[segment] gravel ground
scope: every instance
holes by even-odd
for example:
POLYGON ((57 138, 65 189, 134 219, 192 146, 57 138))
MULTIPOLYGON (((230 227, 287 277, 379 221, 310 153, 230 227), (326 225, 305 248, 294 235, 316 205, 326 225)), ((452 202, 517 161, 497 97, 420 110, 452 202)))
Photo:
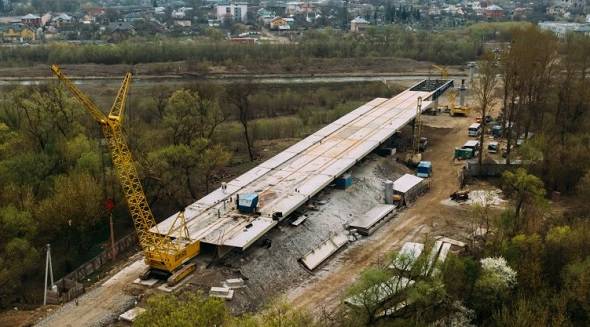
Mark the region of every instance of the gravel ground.
POLYGON ((352 219, 379 204, 383 203, 383 188, 382 184, 385 179, 394 179, 400 176, 405 167, 394 162, 392 158, 382 158, 371 154, 365 161, 352 169, 353 185, 344 191, 329 186, 312 200, 317 209, 299 209, 299 213, 309 216, 302 224, 296 227, 289 225, 296 217, 289 218, 264 236, 272 241, 272 246, 268 249, 260 246, 261 240, 243 253, 231 253, 215 265, 227 268, 226 278, 233 274, 247 279, 247 288, 238 290, 230 304, 236 313, 255 310, 268 299, 279 295, 290 287, 301 284, 312 275, 320 273, 326 267, 325 263, 312 272, 305 269, 297 260, 334 234, 344 231, 346 226, 352 219))

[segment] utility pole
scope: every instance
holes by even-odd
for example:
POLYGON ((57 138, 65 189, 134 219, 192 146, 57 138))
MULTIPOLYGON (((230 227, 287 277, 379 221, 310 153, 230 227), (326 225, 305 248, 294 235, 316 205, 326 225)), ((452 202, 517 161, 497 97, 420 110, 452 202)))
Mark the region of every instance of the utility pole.
POLYGON ((54 285, 54 281, 51 256, 50 244, 46 244, 46 266, 45 273, 44 292, 44 296, 43 305, 47 305, 47 293, 48 289, 47 284, 48 280, 48 276, 49 274, 51 283, 50 288, 53 289, 54 285))
POLYGON ((114 229, 113 216, 112 212, 115 206, 114 200, 112 198, 108 198, 105 202, 105 208, 107 209, 109 216, 110 238, 111 255, 111 259, 114 260, 117 254, 115 244, 115 234, 114 229))
POLYGON ((110 233, 111 247, 111 254, 113 261, 116 257, 117 253, 115 245, 115 238, 113 220, 113 218, 112 211, 109 216, 110 233))

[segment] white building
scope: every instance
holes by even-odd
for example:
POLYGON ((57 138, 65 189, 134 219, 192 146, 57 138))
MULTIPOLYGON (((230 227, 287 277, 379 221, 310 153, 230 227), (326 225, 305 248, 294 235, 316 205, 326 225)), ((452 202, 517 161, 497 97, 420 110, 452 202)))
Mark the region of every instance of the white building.
POLYGON ((192 7, 182 7, 175 10, 173 10, 171 14, 172 18, 177 19, 183 19, 188 18, 188 17, 193 9, 192 7))
POLYGON ((221 21, 227 20, 231 20, 235 21, 244 22, 247 20, 247 15, 248 5, 245 3, 229 3, 231 4, 217 5, 216 8, 216 18, 221 21))
POLYGON ((565 22, 561 22, 546 21, 538 23, 540 29, 544 30, 548 30, 556 34, 559 38, 563 38, 569 33, 578 33, 590 36, 590 24, 571 23, 565 22))
POLYGON ((361 17, 357 17, 350 22, 351 28, 350 27, 351 32, 361 32, 366 29, 369 25, 369 22, 365 19, 361 17))

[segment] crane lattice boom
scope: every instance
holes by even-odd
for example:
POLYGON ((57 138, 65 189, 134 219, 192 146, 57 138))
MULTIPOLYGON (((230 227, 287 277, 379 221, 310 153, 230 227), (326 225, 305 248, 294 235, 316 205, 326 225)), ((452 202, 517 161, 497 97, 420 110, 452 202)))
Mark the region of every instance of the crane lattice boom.
MULTIPOLYGON (((127 73, 124 79, 108 116, 103 113, 94 102, 63 74, 57 65, 52 65, 51 70, 64 84, 100 125, 112 155, 112 160, 120 182, 129 211, 133 220, 140 244, 144 252, 146 261, 151 267, 169 272, 173 272, 186 261, 198 254, 200 245, 198 241, 191 243, 186 234, 186 239, 173 239, 168 236, 162 236, 157 229, 156 221, 150 208, 142 186, 129 148, 122 129, 124 114, 125 104, 132 77, 131 73, 127 73), (156 228, 156 233, 149 231, 156 228)), ((185 225, 183 210, 175 220, 185 225)), ((174 223, 170 230, 176 227, 174 223)), ((186 226, 182 226, 185 231, 186 226)))

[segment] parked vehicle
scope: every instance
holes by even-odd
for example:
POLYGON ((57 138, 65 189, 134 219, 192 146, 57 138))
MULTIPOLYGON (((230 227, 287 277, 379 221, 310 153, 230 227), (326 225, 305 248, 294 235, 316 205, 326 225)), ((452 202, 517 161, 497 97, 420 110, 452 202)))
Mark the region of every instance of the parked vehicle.
POLYGON ((456 159, 461 160, 465 160, 470 159, 474 157, 474 153, 472 149, 460 148, 455 148, 454 157, 456 159))
POLYGON ((470 125, 468 129, 468 136, 472 137, 476 137, 480 135, 482 131, 481 124, 479 123, 474 123, 470 125))
POLYGON ((475 140, 470 140, 465 143, 462 148, 465 149, 470 149, 473 151, 473 155, 475 156, 477 155, 479 150, 480 150, 480 142, 475 140))
POLYGON ((499 149, 499 143, 497 142, 490 142, 487 148, 489 153, 497 153, 499 149))
POLYGON ((427 178, 432 176, 432 163, 429 161, 421 161, 418 165, 416 171, 416 176, 423 178, 427 178))
POLYGON ((502 136, 503 130, 501 125, 494 125, 491 129, 491 133, 493 137, 498 138, 502 136))

